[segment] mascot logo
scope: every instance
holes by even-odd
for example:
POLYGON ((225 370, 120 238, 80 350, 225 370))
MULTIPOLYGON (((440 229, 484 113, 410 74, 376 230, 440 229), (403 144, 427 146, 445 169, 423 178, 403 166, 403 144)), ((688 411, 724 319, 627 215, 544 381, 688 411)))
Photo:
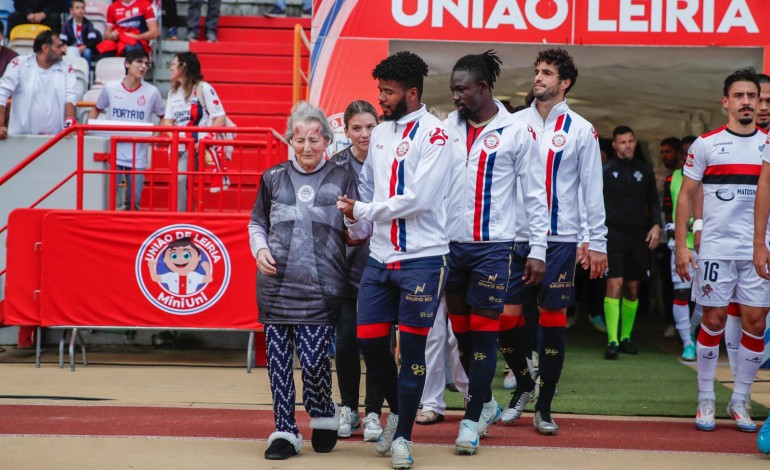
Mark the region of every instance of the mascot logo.
POLYGON ((214 305, 221 297, 228 287, 231 271, 230 258, 225 246, 213 233, 201 227, 187 224, 176 224, 159 229, 144 241, 137 255, 135 266, 136 276, 140 289, 148 301, 163 311, 175 315, 190 315, 199 313, 214 305))

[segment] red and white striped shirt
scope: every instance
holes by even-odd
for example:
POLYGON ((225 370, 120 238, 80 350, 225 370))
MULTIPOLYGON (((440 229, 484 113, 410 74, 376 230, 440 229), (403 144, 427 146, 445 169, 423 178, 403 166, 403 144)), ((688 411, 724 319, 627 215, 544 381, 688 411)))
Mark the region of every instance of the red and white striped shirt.
POLYGON ((759 128, 753 133, 746 135, 736 134, 724 126, 697 138, 690 148, 683 169, 683 175, 702 183, 704 203, 703 210, 703 227, 699 255, 701 259, 753 260, 754 201, 762 162, 762 153, 766 146, 767 134, 759 128))

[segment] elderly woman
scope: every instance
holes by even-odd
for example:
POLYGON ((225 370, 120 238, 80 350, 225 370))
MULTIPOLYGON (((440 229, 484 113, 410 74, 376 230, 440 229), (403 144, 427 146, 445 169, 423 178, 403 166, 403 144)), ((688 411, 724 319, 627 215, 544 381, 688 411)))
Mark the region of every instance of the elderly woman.
POLYGON ((293 349, 297 349, 302 369, 303 401, 311 420, 312 446, 316 452, 329 452, 336 446, 339 416, 331 394, 331 366, 328 354, 336 318, 346 292, 346 265, 345 228, 343 217, 335 207, 338 196, 357 193, 355 175, 342 167, 326 161, 323 155, 332 138, 332 131, 324 114, 307 102, 299 102, 289 118, 286 136, 297 158, 272 167, 264 172, 249 225, 250 244, 258 266, 257 296, 260 320, 265 326, 268 370, 273 400, 276 429, 269 438, 265 458, 273 460, 285 459, 297 454, 303 442, 295 421, 295 390, 293 378, 293 349))

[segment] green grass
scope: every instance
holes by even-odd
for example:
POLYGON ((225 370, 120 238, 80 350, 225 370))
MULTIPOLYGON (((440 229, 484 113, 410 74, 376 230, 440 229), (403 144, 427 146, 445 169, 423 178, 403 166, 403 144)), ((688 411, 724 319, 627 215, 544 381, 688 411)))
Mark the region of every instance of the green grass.
MULTIPOLYGON (((566 360, 552 408, 553 412, 597 415, 687 417, 694 416, 697 400, 697 378, 694 369, 681 363, 674 353, 662 350, 642 337, 634 341, 641 354, 635 356, 621 354, 619 360, 609 361, 602 357, 607 338, 585 326, 568 331, 566 360)), ((506 406, 510 400, 510 392, 502 388, 502 369, 505 362, 499 357, 497 371, 493 385, 493 394, 501 406, 506 406)), ((727 417, 725 409, 732 390, 716 382, 717 417, 727 417)), ((463 409, 463 400, 459 394, 448 392, 444 394, 449 409, 463 409)), ((764 418, 767 414, 767 408, 752 400, 752 415, 756 418, 764 418)), ((726 360, 726 355, 723 351, 719 360, 726 360)), ((527 409, 532 411, 535 403, 530 403, 527 409)))

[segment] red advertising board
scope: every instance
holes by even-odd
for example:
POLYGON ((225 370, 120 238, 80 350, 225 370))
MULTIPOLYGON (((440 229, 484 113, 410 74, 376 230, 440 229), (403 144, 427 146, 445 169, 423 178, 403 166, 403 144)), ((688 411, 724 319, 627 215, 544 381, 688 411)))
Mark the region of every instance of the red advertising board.
POLYGON ((770 4, 765 0, 626 0, 619 1, 589 0, 576 2, 574 38, 573 44, 609 45, 734 46, 763 46, 767 44, 767 36, 770 31, 770 4))
POLYGON ((684 45, 699 46, 718 45, 741 46, 763 46, 770 31, 770 2, 763 0, 407 0, 359 1, 345 14, 345 7, 320 11, 327 18, 316 18, 314 25, 324 25, 313 34, 330 35, 333 28, 323 28, 344 15, 344 26, 339 29, 339 37, 386 38, 395 40, 448 41, 506 43, 532 43, 598 45, 684 45))
POLYGON ((16 209, 9 214, 8 225, 8 231, 6 251, 7 255, 7 267, 5 291, 5 315, 4 324, 9 325, 40 325, 40 306, 39 299, 41 284, 40 274, 43 218, 51 211, 47 209, 16 209))
POLYGON ((310 99, 330 115, 341 113, 352 100, 363 98, 376 103, 376 90, 370 77, 372 68, 390 52, 394 41, 436 42, 436 47, 450 47, 456 43, 485 43, 491 49, 497 44, 541 44, 550 46, 719 46, 764 48, 764 71, 770 71, 770 1, 766 0, 381 0, 327 0, 316 4, 312 26, 313 51, 310 99))
POLYGON ((248 214, 144 213, 85 211, 52 211, 43 220, 41 324, 45 326, 98 326, 223 329, 258 329, 256 297, 256 266, 250 251, 247 232, 248 214))

